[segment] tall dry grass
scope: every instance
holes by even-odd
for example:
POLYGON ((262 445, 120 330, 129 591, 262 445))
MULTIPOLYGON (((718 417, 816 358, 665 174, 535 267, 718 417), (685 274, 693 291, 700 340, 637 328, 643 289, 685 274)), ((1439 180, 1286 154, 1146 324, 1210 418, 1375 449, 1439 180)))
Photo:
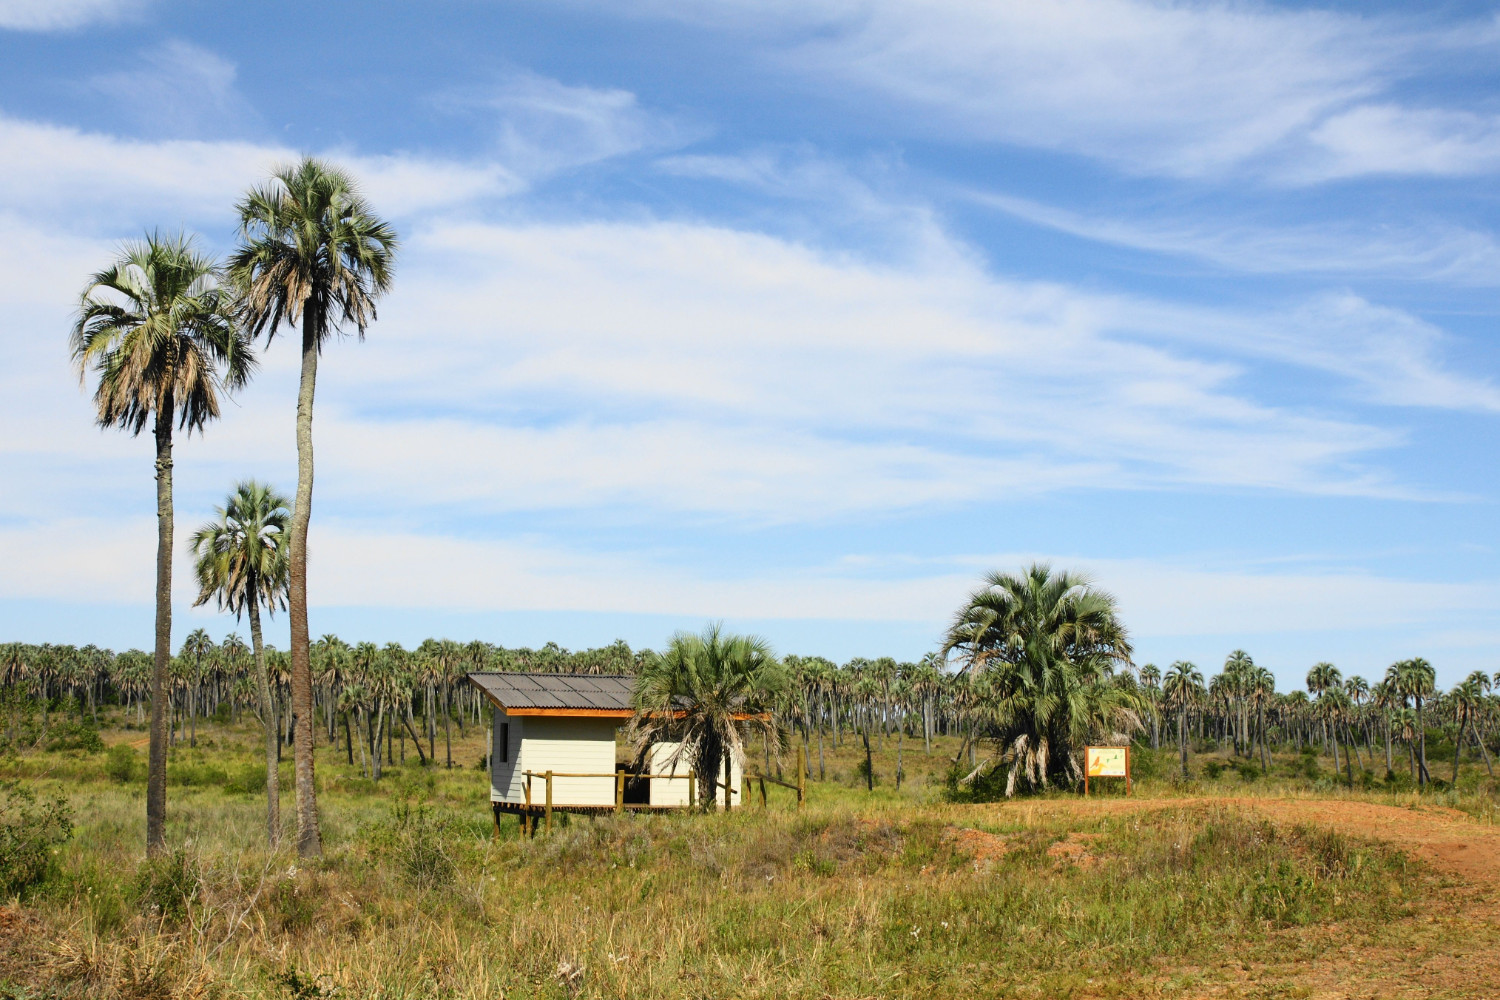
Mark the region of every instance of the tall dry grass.
MULTIPOLYGON (((1277 826, 1223 803, 1162 800, 1152 811, 1090 815, 1037 808, 1029 803, 966 805, 944 801, 945 756, 905 747, 906 782, 894 790, 890 749, 876 763, 883 780, 872 795, 856 783, 854 750, 829 756, 835 767, 799 814, 786 793, 731 814, 560 818, 551 834, 526 841, 509 820, 495 840, 481 771, 396 767, 378 787, 361 779, 328 748, 319 752, 327 857, 309 865, 261 846, 263 802, 227 777, 254 753, 254 733, 224 732, 174 760, 182 781, 212 764, 227 778, 172 787, 169 857, 145 863, 142 786, 110 777, 102 757, 61 756, 9 762, 0 771, 66 791, 74 806, 78 834, 58 855, 58 874, 0 920, 0 996, 117 997, 778 997, 971 995, 1118 996, 1191 994, 1249 964, 1317 956, 1350 940, 1382 942, 1429 896, 1434 880, 1398 852, 1315 830, 1277 826), (1304 930, 1338 927, 1337 939, 1304 930)), ((1147 778, 1146 793, 1170 794, 1171 781, 1147 778)), ((474 761, 480 744, 471 738, 455 758, 474 761)))

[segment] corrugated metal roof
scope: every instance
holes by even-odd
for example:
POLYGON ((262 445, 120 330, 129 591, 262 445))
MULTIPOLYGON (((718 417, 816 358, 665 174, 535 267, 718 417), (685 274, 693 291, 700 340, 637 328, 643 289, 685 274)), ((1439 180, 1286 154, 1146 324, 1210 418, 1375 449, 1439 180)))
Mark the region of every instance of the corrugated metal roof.
POLYGON ((475 672, 468 675, 469 679, 507 709, 570 709, 628 711, 632 709, 631 700, 634 678, 628 675, 589 675, 554 673, 490 672, 475 672))

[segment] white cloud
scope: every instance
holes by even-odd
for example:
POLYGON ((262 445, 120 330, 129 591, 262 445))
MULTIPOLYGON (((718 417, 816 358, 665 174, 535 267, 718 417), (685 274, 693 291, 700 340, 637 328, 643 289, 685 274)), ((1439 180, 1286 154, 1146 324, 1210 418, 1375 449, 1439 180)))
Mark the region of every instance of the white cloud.
MULTIPOLYGON (((90 232, 137 232, 158 226, 226 226, 233 221, 232 207, 250 185, 263 182, 274 167, 294 161, 300 153, 289 148, 243 141, 137 140, 0 116, 0 175, 7 179, 0 191, 0 212, 90 232)), ((514 175, 499 164, 436 160, 417 154, 358 155, 335 149, 322 152, 351 169, 384 214, 397 218, 515 192, 522 185, 514 175)))
MULTIPOLYGON (((740 620, 911 623, 927 627, 935 643, 950 616, 989 569, 1015 569, 1036 559, 1083 572, 1118 598, 1123 618, 1139 648, 1217 650, 1293 647, 1310 659, 1283 672, 1282 685, 1298 683, 1297 671, 1336 648, 1368 662, 1342 662, 1346 669, 1371 672, 1410 650, 1447 653, 1438 661, 1448 684, 1457 677, 1458 664, 1486 654, 1496 632, 1495 608, 1500 605, 1500 580, 1434 582, 1356 571, 1256 570, 1212 560, 1099 559, 1074 554, 980 553, 902 558, 889 553, 762 573, 689 566, 651 551, 581 549, 528 538, 492 539, 430 534, 324 516, 315 520, 310 545, 310 590, 315 605, 452 612, 555 611, 672 616, 702 620, 732 615, 740 620)), ((148 605, 152 594, 154 522, 149 516, 123 519, 69 519, 46 525, 0 526, 0 597, 148 605)), ((175 599, 182 614, 195 595, 185 554, 175 568, 175 599)), ((1217 662, 1205 653, 1201 665, 1216 670, 1217 662)))
POLYGON ((573 85, 529 72, 515 72, 490 89, 450 92, 439 102, 446 110, 481 111, 480 130, 493 133, 493 158, 517 176, 534 182, 561 172, 634 153, 679 147, 703 135, 703 129, 641 105, 635 94, 627 90, 573 85))
POLYGON ((236 87, 237 69, 232 62, 213 52, 183 40, 171 40, 134 56, 132 69, 96 75, 88 79, 88 87, 110 99, 123 117, 154 135, 187 135, 196 137, 244 130, 257 116, 236 87))
POLYGON ((1296 180, 1320 180, 1373 174, 1459 176, 1493 173, 1500 168, 1500 117, 1439 108, 1410 108, 1384 103, 1361 105, 1323 120, 1308 136, 1315 153, 1308 161, 1295 163, 1288 168, 1289 175, 1296 180))
POLYGON ((145 6, 145 0, 0 0, 0 29, 28 31, 51 31, 72 29, 98 21, 114 21, 133 14, 145 6))
POLYGON ((1482 286, 1500 285, 1500 243, 1489 233, 1438 222, 1400 226, 1331 222, 1279 226, 1231 219, 1196 221, 1186 217, 1094 216, 1008 195, 968 190, 961 193, 965 200, 990 207, 1033 224, 1098 242, 1205 261, 1216 266, 1245 273, 1358 275, 1482 286))
POLYGON ((1284 181, 1307 182, 1369 173, 1470 174, 1497 169, 1492 119, 1459 109, 1408 110, 1392 106, 1389 95, 1398 85, 1420 76, 1449 52, 1494 45, 1493 25, 1479 22, 1469 30, 1441 30, 1416 21, 1251 3, 1171 3, 1154 0, 999 0, 990 4, 953 0, 830 0, 801 3, 702 3, 697 0, 644 0, 633 9, 648 16, 673 17, 752 36, 772 65, 826 85, 829 80, 859 95, 859 115, 870 117, 870 94, 889 102, 883 119, 909 131, 967 143, 995 141, 1089 156, 1135 172, 1194 178, 1250 170, 1284 181))

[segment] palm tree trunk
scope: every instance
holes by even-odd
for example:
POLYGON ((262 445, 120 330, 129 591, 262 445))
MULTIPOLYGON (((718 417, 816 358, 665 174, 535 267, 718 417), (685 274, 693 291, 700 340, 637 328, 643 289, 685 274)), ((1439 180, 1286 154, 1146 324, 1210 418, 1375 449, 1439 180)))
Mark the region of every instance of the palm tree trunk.
POLYGON ((1392 739, 1391 727, 1389 718, 1387 717, 1384 728, 1385 732, 1385 754, 1387 765, 1387 774, 1393 774, 1392 739))
POLYGON ((447 759, 446 764, 448 769, 452 769, 451 724, 451 690, 446 675, 443 682, 444 695, 443 704, 443 719, 447 759))
POLYGON ((1479 748, 1483 757, 1489 777, 1494 777, 1494 772, 1488 752, 1477 726, 1477 722, 1471 716, 1470 721, 1470 730, 1474 738, 1476 744, 1479 748))
POLYGON ((1418 750, 1419 784, 1424 786, 1431 781, 1430 774, 1425 753, 1425 724, 1422 711, 1422 703, 1420 698, 1417 702, 1418 736, 1418 750))
POLYGON ((1269 769, 1266 741, 1266 732, 1264 708, 1262 704, 1258 709, 1260 733, 1259 731, 1260 753, 1261 757, 1263 774, 1268 773, 1269 769))
POLYGON ((873 766, 871 749, 868 734, 868 721, 865 727, 862 731, 866 761, 867 783, 867 791, 873 792, 873 766))
POLYGON ((267 812, 267 826, 268 844, 273 851, 279 846, 281 827, 279 801, 279 734, 270 692, 267 666, 265 660, 255 575, 252 571, 248 576, 246 585, 251 598, 248 602, 253 655, 256 675, 256 690, 265 737, 267 812))
POLYGON ((819 782, 825 781, 825 757, 824 728, 821 724, 818 729, 819 761, 819 782))
POLYGON ((288 608, 290 624, 291 704, 295 722, 293 750, 295 767, 298 854, 303 857, 322 855, 322 849, 316 802, 314 776, 310 647, 307 587, 307 540, 312 498, 314 468, 312 426, 318 347, 324 304, 313 297, 306 304, 303 317, 302 360, 296 419, 296 438, 298 462, 298 484, 290 523, 288 608))
POLYGON ((1451 784, 1456 786, 1459 773, 1461 754, 1464 735, 1467 730, 1467 707, 1462 714, 1457 736, 1454 746, 1453 774, 1451 784))
POLYGON ((155 638, 152 684, 152 707, 148 761, 147 812, 147 854, 156 856, 165 850, 167 728, 167 691, 171 652, 171 592, 174 524, 172 486, 172 425, 174 410, 172 394, 168 392, 156 416, 155 428, 158 532, 155 638))
POLYGON ((1178 715, 1178 730, 1182 779, 1186 780, 1189 776, 1186 723, 1186 713, 1185 708, 1180 708, 1178 715))

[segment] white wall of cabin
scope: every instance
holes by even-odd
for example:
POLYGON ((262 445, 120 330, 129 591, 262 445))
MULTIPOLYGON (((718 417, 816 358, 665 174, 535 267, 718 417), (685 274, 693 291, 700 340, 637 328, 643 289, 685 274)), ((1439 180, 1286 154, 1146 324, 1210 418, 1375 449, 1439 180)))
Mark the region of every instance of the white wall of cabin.
POLYGON ((546 771, 601 774, 596 778, 553 778, 553 806, 576 805, 611 806, 615 803, 616 739, 619 720, 606 718, 524 716, 510 717, 496 708, 491 726, 496 741, 509 723, 509 762, 499 761, 500 754, 492 752, 492 802, 525 803, 525 771, 532 771, 532 804, 539 807, 545 802, 546 782, 539 774, 546 771))
MULTIPOLYGON (((689 804, 689 779, 684 778, 655 778, 651 780, 650 801, 651 806, 685 806, 689 804)), ((675 766, 669 763, 680 744, 673 742, 660 742, 652 745, 648 759, 650 774, 687 774, 691 767, 685 758, 678 761, 675 766)), ((743 772, 742 762, 736 760, 732 762, 731 783, 736 791, 732 801, 734 808, 742 806, 743 772)), ((716 788, 716 802, 722 809, 727 794, 723 788, 716 788)))

